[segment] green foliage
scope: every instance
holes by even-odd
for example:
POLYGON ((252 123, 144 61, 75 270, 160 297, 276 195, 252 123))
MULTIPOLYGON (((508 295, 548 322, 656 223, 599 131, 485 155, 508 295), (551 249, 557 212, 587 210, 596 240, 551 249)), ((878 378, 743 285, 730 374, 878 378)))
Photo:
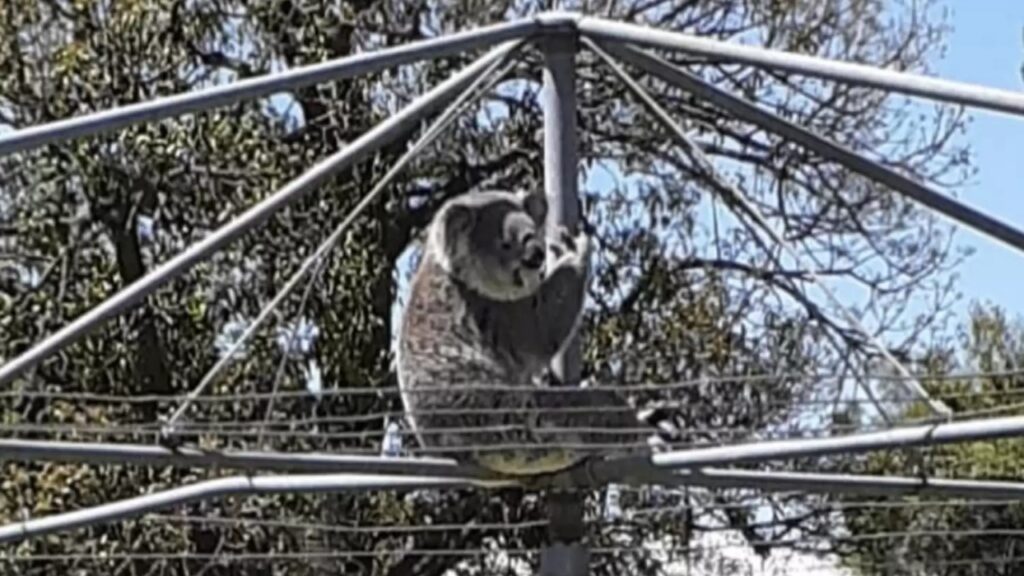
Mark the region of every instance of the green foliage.
MULTIPOLYGON (((596 173, 612 168, 611 183, 586 187, 584 200, 600 253, 585 337, 586 372, 610 383, 679 385, 700 377, 759 377, 643 392, 677 402, 690 428, 685 442, 733 441, 786 419, 791 403, 814 391, 809 374, 835 364, 839 353, 825 346, 825 335, 839 336, 858 354, 864 349, 805 297, 805 270, 775 270, 747 228, 726 223, 726 208, 710 200, 715 186, 697 180, 686 159, 664 145, 663 134, 592 57, 580 56, 581 164, 596 173), (723 224, 707 225, 709 205, 723 224)), ((143 125, 0 159, 0 358, 11 358, 216 228, 362 133, 469 56, 292 91, 281 101, 261 100, 143 125), (156 223, 152 241, 135 234, 141 218, 156 223)), ((145 0, 112 1, 0 1, 0 125, 20 128, 530 13, 535 3, 485 2, 145 0)), ((187 413, 188 441, 204 446, 377 453, 384 415, 400 409, 388 368, 395 264, 445 198, 479 187, 541 186, 536 53, 514 75, 533 84, 516 92, 510 83, 488 100, 489 112, 462 121, 366 214, 330 258, 302 314, 321 328, 313 353, 327 388, 378 388, 380 393, 304 396, 304 361, 287 361, 267 433, 254 433, 269 407, 258 394, 271 391, 280 360, 272 326, 263 330, 207 393, 233 400, 199 403, 187 413)), ((250 561, 75 559, 0 564, 6 574, 359 574, 416 575, 511 573, 511 567, 440 555, 379 554, 380 550, 532 549, 543 543, 542 506, 521 491, 463 491, 410 496, 389 494, 231 498, 166 511, 194 521, 149 517, 25 542, 0 554, 296 554, 299 561, 250 561), (372 526, 417 526, 431 523, 466 527, 444 531, 344 530, 372 526), (495 534, 472 528, 494 522, 532 523, 495 534), (302 554, 339 553, 328 560, 302 554)), ((250 320, 405 147, 400 143, 333 180, 122 316, 16 382, 0 406, 2 429, 24 438, 154 442, 157 418, 168 413, 218 359, 218 337, 231 322, 250 320), (48 393, 115 395, 119 400, 51 399, 48 393)), ((936 303, 913 321, 924 330, 948 303, 947 272, 956 261, 946 229, 895 195, 725 116, 706 104, 655 84, 668 108, 696 134, 766 215, 798 245, 828 256, 825 276, 841 276, 867 286, 883 333, 907 318, 900 308, 912 297, 936 303)), ((880 0, 756 2, 704 0, 697 2, 609 2, 601 13, 719 39, 755 34, 765 45, 922 71, 945 30, 926 2, 893 7, 880 0)), ((821 84, 760 72, 739 75, 719 63, 685 62, 692 70, 854 148, 866 150, 924 181, 956 184, 967 172, 962 149, 952 140, 964 119, 946 110, 922 115, 877 91, 821 84)), ((214 472, 111 466, 4 463, 0 484, 0 522, 73 510, 217 476, 214 472)), ((675 493, 654 501, 644 492, 624 496, 628 508, 664 505, 666 512, 592 524, 593 545, 635 550, 596 556, 596 574, 656 573, 663 565, 635 547, 656 538, 679 550, 690 544, 696 519, 723 521, 675 493)), ((752 532, 747 495, 728 491, 713 496, 738 506, 725 522, 752 532)), ((284 325, 297 319, 300 297, 289 298, 277 319, 284 325)))
MULTIPOLYGON (((944 576, 972 575, 977 573, 974 563, 1015 557, 1021 537, 1017 530, 1024 519, 1024 506, 1003 501, 961 502, 924 496, 910 500, 907 506, 885 507, 853 507, 844 514, 850 539, 840 541, 840 548, 859 564, 863 573, 893 575, 926 573, 944 576), (890 536, 879 538, 870 536, 879 534, 890 536)), ((943 399, 960 417, 1012 416, 1024 413, 1024 381, 1018 369, 1024 359, 1024 326, 1007 318, 1002 310, 994 307, 975 307, 958 342, 934 347, 920 362, 930 377, 923 382, 930 393, 943 399)), ((941 446, 929 449, 924 458, 925 471, 930 477, 1019 481, 1024 459, 1024 441, 1016 438, 941 446)), ((883 453, 866 458, 863 472, 874 474, 905 474, 912 464, 905 453, 883 453)), ((992 564, 999 573, 1016 573, 1017 566, 992 564)))

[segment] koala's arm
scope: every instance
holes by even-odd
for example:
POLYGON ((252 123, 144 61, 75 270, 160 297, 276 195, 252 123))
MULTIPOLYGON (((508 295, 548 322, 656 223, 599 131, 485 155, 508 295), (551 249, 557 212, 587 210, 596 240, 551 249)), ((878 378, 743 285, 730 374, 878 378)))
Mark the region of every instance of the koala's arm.
POLYGON ((583 233, 573 238, 563 233, 563 238, 551 248, 555 261, 536 295, 528 301, 528 309, 519 311, 518 319, 523 325, 519 342, 523 352, 542 362, 550 361, 564 346, 576 330, 582 314, 589 274, 589 241, 583 233))

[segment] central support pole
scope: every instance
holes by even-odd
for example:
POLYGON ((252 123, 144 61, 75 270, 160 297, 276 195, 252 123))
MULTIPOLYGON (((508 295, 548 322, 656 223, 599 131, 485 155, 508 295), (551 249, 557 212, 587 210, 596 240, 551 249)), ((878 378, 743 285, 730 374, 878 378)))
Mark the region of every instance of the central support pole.
MULTIPOLYGON (((578 39, 573 27, 562 31, 551 30, 541 43, 545 61, 543 73, 544 153, 544 180, 549 209, 546 225, 549 235, 553 235, 560 224, 575 232, 580 224, 578 189, 578 163, 575 82, 575 61, 578 39)), ((585 545, 584 494, 578 491, 561 491, 556 489, 548 491, 549 544, 540 554, 540 576, 587 576, 589 572, 589 552, 585 545)), ((579 339, 575 338, 554 361, 551 368, 558 380, 566 386, 578 386, 581 372, 581 352, 579 339)))
MULTIPOLYGON (((549 209, 546 225, 548 237, 554 237, 559 226, 564 226, 574 233, 580 224, 578 189, 578 163, 575 84, 575 58, 578 42, 574 32, 552 33, 541 42, 545 60, 543 72, 543 90, 542 101, 544 124, 544 183, 549 209)), ((580 341, 576 338, 554 362, 552 368, 560 381, 568 385, 578 384, 581 368, 580 341)), ((549 265, 553 264, 555 257, 549 253, 549 265)))

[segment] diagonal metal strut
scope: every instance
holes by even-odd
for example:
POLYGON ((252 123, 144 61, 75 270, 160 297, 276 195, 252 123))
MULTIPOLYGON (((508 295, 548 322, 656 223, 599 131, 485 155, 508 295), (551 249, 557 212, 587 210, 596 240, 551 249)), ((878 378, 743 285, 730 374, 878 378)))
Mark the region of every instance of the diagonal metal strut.
POLYGON ((603 48, 621 59, 667 82, 716 105, 739 118, 801 145, 823 157, 843 165, 848 169, 869 179, 886 185, 895 191, 979 232, 999 240, 1024 252, 1024 232, 1016 228, 903 175, 839 144, 825 139, 802 127, 763 110, 757 106, 708 83, 702 79, 658 57, 629 46, 604 43, 603 48))
POLYGON ((939 101, 992 110, 1024 117, 1024 94, 985 86, 930 77, 912 73, 884 69, 874 66, 741 44, 637 25, 583 16, 578 24, 581 33, 595 39, 684 52, 704 56, 715 61, 733 62, 833 80, 851 85, 871 87, 939 101))
POLYGON ((156 121, 188 113, 206 110, 272 94, 279 91, 292 90, 323 82, 338 80, 372 73, 391 67, 455 54, 533 35, 541 28, 541 19, 531 18, 493 25, 336 59, 199 90, 155 99, 52 122, 0 135, 0 157, 54 142, 109 132, 135 124, 156 121))
MULTIPOLYGON (((737 218, 748 217, 785 252, 802 266, 804 258, 777 231, 773 229, 758 208, 748 201, 741 191, 721 177, 712 162, 667 111, 663 108, 627 73, 599 46, 585 37, 584 42, 600 58, 668 131, 673 139, 694 159, 695 169, 713 182, 718 182, 727 202, 738 208, 737 218)), ((839 310, 848 324, 854 328, 894 369, 901 376, 900 382, 909 392, 927 405, 934 414, 946 419, 952 418, 952 411, 940 401, 931 398, 918 381, 903 364, 893 356, 879 338, 872 334, 848 308, 841 303, 838 296, 820 278, 814 267, 807 266, 808 275, 812 283, 825 293, 831 304, 839 310)), ((862 386, 875 406, 888 422, 892 421, 871 390, 869 386, 862 382, 862 386)), ((768 247, 761 243, 768 255, 781 269, 781 263, 768 247)), ((838 354, 843 354, 839 343, 830 339, 838 354)), ((811 255, 814 264, 820 267, 820 263, 811 255)))
MULTIPOLYGON (((12 543, 39 536, 136 517, 178 505, 230 496, 281 493, 323 493, 371 490, 402 490, 477 487, 488 489, 517 487, 516 480, 485 480, 466 478, 445 478, 432 476, 364 474, 310 474, 274 476, 236 476, 210 480, 88 508, 0 526, 0 544, 12 543)), ((714 488, 755 486, 766 491, 858 494, 883 496, 922 495, 985 499, 1024 500, 1024 483, 843 474, 829 474, 712 468, 701 468, 687 472, 678 472, 662 483, 674 486, 697 486, 714 488)))
POLYGON ((48 462, 125 465, 221 469, 250 471, 360 473, 403 474, 485 479, 494 477, 475 467, 460 464, 451 459, 418 457, 414 458, 335 454, 318 452, 290 453, 269 451, 209 450, 187 447, 169 448, 158 445, 13 439, 0 439, 0 461, 48 462))
POLYGON ((98 305, 7 363, 0 367, 0 385, 6 384, 44 359, 80 339, 109 319, 130 309, 165 284, 182 275, 201 261, 248 231, 264 222, 276 212, 302 197, 334 176, 413 129, 419 121, 439 108, 467 86, 492 63, 504 57, 516 46, 517 42, 507 42, 493 49, 358 138, 340 151, 323 160, 267 198, 259 202, 225 225, 98 305))
POLYGON ((689 469, 706 466, 752 463, 797 458, 808 458, 922 446, 930 446, 1024 436, 1024 416, 1015 416, 901 427, 881 431, 820 438, 814 438, 756 441, 732 445, 671 451, 646 457, 635 456, 613 457, 593 465, 596 474, 605 477, 625 468, 635 474, 654 469, 689 469))
POLYGON ((392 489, 457 488, 471 486, 499 487, 513 485, 509 482, 413 476, 388 476, 376 474, 338 474, 334 475, 320 475, 264 477, 238 476, 211 480, 70 512, 0 526, 0 545, 57 532, 129 518, 177 505, 229 496, 283 493, 321 493, 392 489))

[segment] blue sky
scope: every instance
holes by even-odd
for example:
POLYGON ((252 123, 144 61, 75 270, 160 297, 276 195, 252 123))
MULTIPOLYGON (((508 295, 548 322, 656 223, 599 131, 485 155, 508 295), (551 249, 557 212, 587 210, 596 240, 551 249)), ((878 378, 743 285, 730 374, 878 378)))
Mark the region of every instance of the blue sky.
MULTIPOLYGON (((934 64, 935 73, 946 78, 1019 91, 1024 90, 1020 71, 1024 56, 1024 0, 986 0, 982 2, 951 1, 953 32, 949 38, 947 56, 934 64)), ((974 110, 974 120, 965 137, 974 154, 974 164, 980 171, 958 196, 975 207, 1024 228, 1024 119, 974 110)), ((1010 312, 1024 316, 1024 255, 1007 246, 964 229, 958 233, 959 241, 977 250, 961 268, 960 289, 964 295, 963 307, 972 300, 988 301, 1004 307, 1010 312)))

